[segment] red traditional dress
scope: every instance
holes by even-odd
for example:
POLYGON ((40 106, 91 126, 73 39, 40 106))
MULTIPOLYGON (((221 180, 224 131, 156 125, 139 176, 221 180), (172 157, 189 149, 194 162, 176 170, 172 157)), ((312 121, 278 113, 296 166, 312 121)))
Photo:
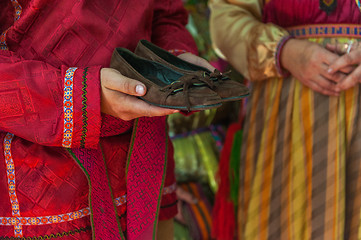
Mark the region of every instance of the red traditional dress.
MULTIPOLYGON (((240 172, 237 227, 238 239, 249 240, 281 239, 286 240, 322 239, 347 240, 361 239, 361 85, 359 84, 341 93, 339 97, 331 97, 313 91, 293 76, 286 75, 280 67, 279 58, 282 46, 289 35, 318 43, 323 47, 327 44, 346 43, 350 41, 361 41, 361 5, 359 0, 212 0, 212 14, 211 21, 213 40, 230 62, 245 76, 252 82, 252 93, 247 102, 247 111, 240 157, 240 172)), ((229 237, 220 239, 233 239, 233 234, 229 237)))
POLYGON ((139 39, 147 39, 168 50, 177 49, 195 52, 195 44, 184 26, 187 21, 187 14, 179 0, 62 0, 57 1, 35 0, 5 0, 0 2, 0 48, 0 139, 2 139, 0 161, 0 238, 21 237, 28 239, 52 238, 75 239, 89 239, 93 236, 97 239, 124 239, 125 234, 130 239, 153 236, 157 218, 162 219, 173 217, 176 212, 175 183, 173 172, 172 148, 166 137, 165 118, 143 119, 126 122, 100 113, 100 85, 99 72, 101 68, 109 66, 110 58, 115 47, 125 47, 133 51, 139 39))

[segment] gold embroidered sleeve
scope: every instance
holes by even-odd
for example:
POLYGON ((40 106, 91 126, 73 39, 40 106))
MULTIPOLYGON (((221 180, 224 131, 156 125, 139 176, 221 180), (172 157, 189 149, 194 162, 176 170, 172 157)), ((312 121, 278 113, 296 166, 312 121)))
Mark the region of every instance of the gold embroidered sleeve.
POLYGON ((278 26, 269 23, 265 24, 261 22, 262 16, 263 0, 210 0, 211 13, 210 24, 212 41, 216 49, 220 51, 235 68, 248 79, 254 81, 264 80, 270 77, 281 76, 276 67, 275 55, 278 42, 284 37, 288 35, 287 31, 278 26))

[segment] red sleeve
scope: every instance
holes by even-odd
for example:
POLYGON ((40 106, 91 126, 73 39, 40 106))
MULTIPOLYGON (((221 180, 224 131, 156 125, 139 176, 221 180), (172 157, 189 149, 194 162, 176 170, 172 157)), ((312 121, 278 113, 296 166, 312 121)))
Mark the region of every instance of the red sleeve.
POLYGON ((198 54, 197 48, 195 43, 192 37, 185 27, 187 23, 188 19, 188 13, 184 8, 181 0, 156 0, 155 3, 153 25, 152 38, 152 42, 161 47, 167 50, 184 50, 191 53, 198 54))
POLYGON ((100 66, 96 67, 82 68, 70 68, 63 65, 60 69, 41 61, 27 60, 17 56, 12 52, 7 51, 0 51, 0 129, 12 133, 29 141, 48 146, 78 147, 82 146, 90 148, 95 147, 99 140, 101 119, 100 116, 100 90, 99 81, 100 66))

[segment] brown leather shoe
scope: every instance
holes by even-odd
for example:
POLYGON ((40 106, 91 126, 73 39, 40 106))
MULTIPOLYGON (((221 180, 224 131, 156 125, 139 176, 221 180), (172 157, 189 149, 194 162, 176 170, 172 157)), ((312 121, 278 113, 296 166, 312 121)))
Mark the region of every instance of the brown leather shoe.
POLYGON ((160 107, 183 110, 193 111, 214 108, 221 106, 221 98, 213 91, 201 84, 199 84, 199 73, 192 72, 191 74, 182 74, 171 69, 161 64, 138 56, 124 48, 116 48, 113 53, 111 60, 110 67, 111 67, 119 71, 123 75, 140 81, 146 85, 147 91, 145 95, 140 98, 149 103, 160 107))
POLYGON ((165 50, 153 44, 146 40, 140 40, 135 50, 135 54, 144 58, 152 60, 160 63, 174 70, 183 74, 190 74, 196 71, 202 71, 205 73, 204 76, 208 86, 220 96, 223 102, 228 101, 235 101, 245 97, 249 95, 249 89, 244 85, 236 81, 232 80, 225 74, 223 74, 216 69, 213 73, 207 69, 197 65, 188 62, 181 59, 177 57, 165 50))

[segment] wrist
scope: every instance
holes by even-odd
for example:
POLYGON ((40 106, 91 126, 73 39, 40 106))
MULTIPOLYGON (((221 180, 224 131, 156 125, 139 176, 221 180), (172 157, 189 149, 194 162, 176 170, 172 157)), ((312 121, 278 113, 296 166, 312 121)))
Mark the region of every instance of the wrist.
POLYGON ((289 48, 292 43, 290 43, 296 40, 291 36, 284 36, 279 42, 276 49, 275 59, 276 63, 276 67, 279 74, 283 77, 288 77, 290 74, 286 67, 284 63, 287 63, 287 53, 285 52, 288 52, 290 48, 289 48))

